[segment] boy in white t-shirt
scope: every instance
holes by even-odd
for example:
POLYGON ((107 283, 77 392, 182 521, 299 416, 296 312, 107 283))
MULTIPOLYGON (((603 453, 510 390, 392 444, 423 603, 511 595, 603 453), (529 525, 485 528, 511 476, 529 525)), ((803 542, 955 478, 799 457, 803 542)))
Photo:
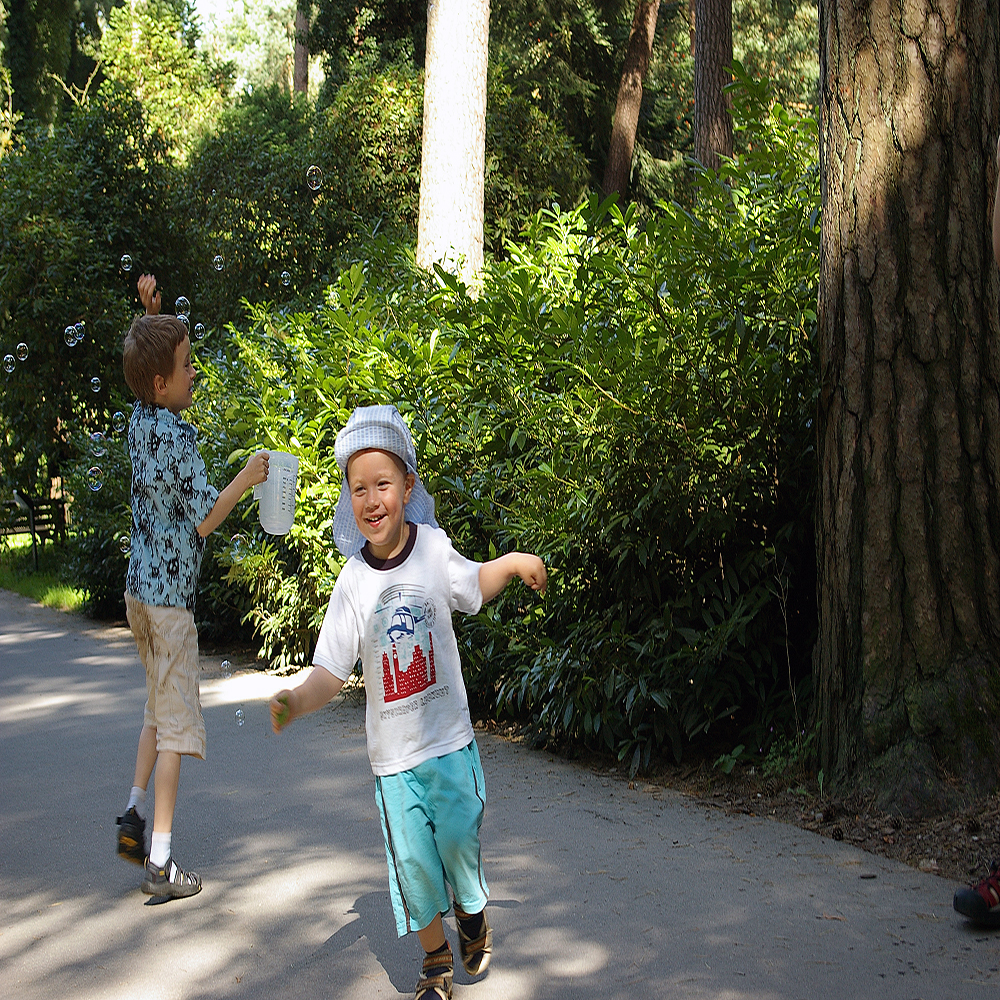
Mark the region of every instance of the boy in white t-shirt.
POLYGON ((336 438, 335 456, 344 477, 334 521, 334 538, 348 561, 336 581, 314 654, 314 670, 300 687, 278 693, 269 705, 275 733, 296 717, 318 709, 338 693, 360 658, 363 666, 367 700, 366 732, 386 850, 391 897, 399 936, 414 929, 426 953, 415 1000, 447 1000, 452 996, 453 959, 441 918, 451 906, 447 885, 452 886, 462 965, 471 976, 486 971, 493 946, 485 911, 488 890, 482 868, 479 834, 486 799, 483 773, 472 727, 451 616, 454 610, 474 614, 517 576, 540 594, 546 587, 546 568, 538 556, 514 551, 480 565, 459 555, 434 519, 434 504, 416 472, 416 456, 409 430, 394 406, 358 407, 336 438))

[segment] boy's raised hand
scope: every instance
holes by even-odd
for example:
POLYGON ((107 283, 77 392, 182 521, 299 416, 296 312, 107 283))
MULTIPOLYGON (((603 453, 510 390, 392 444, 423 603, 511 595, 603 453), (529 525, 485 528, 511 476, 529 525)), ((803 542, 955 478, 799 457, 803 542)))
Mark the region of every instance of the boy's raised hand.
POLYGON ((161 293, 156 290, 156 280, 154 275, 144 273, 137 281, 138 293, 147 315, 158 315, 161 307, 161 293))

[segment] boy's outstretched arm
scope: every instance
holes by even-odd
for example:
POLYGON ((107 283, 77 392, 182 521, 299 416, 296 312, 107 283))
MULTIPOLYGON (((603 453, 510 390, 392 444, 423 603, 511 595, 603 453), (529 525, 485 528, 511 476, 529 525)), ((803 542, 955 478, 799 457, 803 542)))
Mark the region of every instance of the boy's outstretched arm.
POLYGON ((339 693, 344 683, 323 667, 315 666, 304 682, 294 689, 285 689, 276 694, 269 702, 273 732, 278 733, 294 719, 314 711, 323 706, 339 693))
POLYGON ((206 537, 220 525, 248 489, 267 480, 268 475, 269 453, 261 450, 254 455, 234 478, 231 483, 220 492, 212 509, 197 529, 202 538, 206 537))
POLYGON ((547 577, 545 565, 539 557, 533 554, 518 552, 511 552, 482 564, 479 571, 479 582, 484 604, 499 594, 514 577, 520 577, 526 585, 540 593, 544 593, 547 577))

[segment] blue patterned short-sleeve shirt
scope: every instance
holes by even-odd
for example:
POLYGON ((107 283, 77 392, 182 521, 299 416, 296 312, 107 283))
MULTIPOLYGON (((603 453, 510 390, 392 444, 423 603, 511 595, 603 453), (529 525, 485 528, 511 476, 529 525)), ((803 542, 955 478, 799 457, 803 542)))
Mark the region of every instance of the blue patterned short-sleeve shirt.
POLYGON ((185 607, 194 610, 198 578, 205 544, 196 529, 213 508, 219 492, 208 483, 206 467, 197 450, 195 428, 166 408, 137 402, 129 424, 128 443, 132 469, 131 501, 133 522, 127 580, 127 591, 139 601, 152 606, 185 607))

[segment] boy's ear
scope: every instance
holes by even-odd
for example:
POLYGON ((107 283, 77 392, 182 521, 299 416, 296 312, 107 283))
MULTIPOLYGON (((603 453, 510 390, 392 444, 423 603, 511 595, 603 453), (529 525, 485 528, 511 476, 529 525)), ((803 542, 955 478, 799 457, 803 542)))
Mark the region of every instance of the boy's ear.
POLYGON ((415 475, 408 472, 405 477, 404 484, 404 503, 409 502, 410 496, 415 484, 415 475))
POLYGON ((165 393, 167 387, 166 385, 166 381, 162 375, 158 374, 154 374, 153 383, 154 393, 157 397, 165 393))

